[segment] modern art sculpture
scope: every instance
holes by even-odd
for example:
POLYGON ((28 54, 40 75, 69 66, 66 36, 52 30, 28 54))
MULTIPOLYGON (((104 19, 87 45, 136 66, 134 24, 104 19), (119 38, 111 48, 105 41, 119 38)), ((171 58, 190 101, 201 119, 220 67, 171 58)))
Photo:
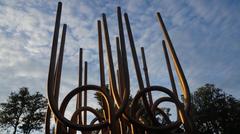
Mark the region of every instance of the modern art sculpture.
POLYGON ((48 78, 47 86, 48 102, 49 102, 46 116, 45 131, 46 134, 50 134, 50 128, 51 124, 54 124, 54 133, 61 134, 67 133, 74 134, 78 132, 85 134, 95 133, 110 134, 158 134, 175 133, 178 129, 182 130, 182 133, 192 133, 192 129, 190 117, 190 94, 188 85, 179 61, 163 21, 159 12, 157 16, 164 38, 162 44, 165 56, 168 71, 172 89, 160 86, 154 86, 150 85, 147 66, 145 56, 144 47, 141 48, 144 74, 145 78, 145 83, 142 77, 134 40, 127 12, 122 15, 120 7, 117 7, 118 28, 119 34, 116 38, 117 56, 118 67, 116 70, 113 63, 114 57, 111 48, 111 43, 109 37, 108 27, 106 15, 102 13, 102 20, 97 20, 98 36, 100 79, 100 85, 90 85, 86 83, 87 75, 87 61, 84 65, 84 83, 82 83, 83 61, 83 49, 80 47, 79 58, 79 80, 78 87, 71 90, 65 97, 58 108, 58 102, 60 86, 65 39, 67 28, 66 24, 63 25, 62 35, 59 50, 58 49, 58 40, 62 7, 62 3, 59 1, 57 12, 54 32, 48 78), (122 25, 125 24, 134 64, 139 90, 130 102, 130 89, 131 85, 127 59, 125 30, 122 25), (101 97, 103 104, 102 106, 103 114, 101 114, 91 107, 87 106, 87 92, 91 90, 97 92, 101 97), (177 121, 171 121, 167 114, 158 105, 163 102, 170 102, 175 104, 176 107, 177 121), (69 102, 74 96, 77 96, 76 109, 71 118, 72 119, 67 119, 64 115, 67 106, 69 102), (174 63, 174 68, 176 72, 178 80, 180 83, 183 96, 182 103, 178 97, 178 96, 170 60, 174 63), (102 34, 105 38, 105 49, 106 47, 108 65, 104 65, 102 34), (153 100, 151 92, 162 92, 166 94, 166 96, 153 100), (107 66, 109 77, 109 87, 106 86, 104 69, 107 66), (90 112, 95 115, 90 124, 87 124, 87 112, 90 112), (147 121, 142 119, 142 115, 147 115, 147 121), (53 123, 50 122, 51 115, 53 115, 54 119, 53 123), (157 119, 156 116, 162 116, 161 120, 157 119), (125 23, 123 23, 122 16, 124 16, 125 23), (137 107, 141 104, 144 107, 137 107))

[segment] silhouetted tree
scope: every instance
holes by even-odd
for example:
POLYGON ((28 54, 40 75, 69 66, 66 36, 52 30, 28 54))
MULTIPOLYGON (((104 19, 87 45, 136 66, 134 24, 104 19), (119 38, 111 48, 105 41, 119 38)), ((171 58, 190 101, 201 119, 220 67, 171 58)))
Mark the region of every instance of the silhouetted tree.
POLYGON ((18 93, 14 92, 11 93, 7 101, 7 103, 1 103, 0 106, 0 124, 1 128, 10 129, 12 126, 13 130, 13 134, 16 134, 18 127, 23 133, 28 134, 35 130, 39 130, 42 129, 42 124, 44 121, 44 115, 46 110, 47 102, 44 96, 38 92, 32 95, 29 94, 28 88, 24 87, 20 89, 18 93))
POLYGON ((233 134, 240 133, 240 101, 236 99, 232 96, 227 94, 221 89, 217 88, 212 84, 206 84, 205 86, 201 87, 196 91, 194 93, 192 97, 192 116, 195 127, 195 130, 199 132, 197 133, 208 134, 233 134))

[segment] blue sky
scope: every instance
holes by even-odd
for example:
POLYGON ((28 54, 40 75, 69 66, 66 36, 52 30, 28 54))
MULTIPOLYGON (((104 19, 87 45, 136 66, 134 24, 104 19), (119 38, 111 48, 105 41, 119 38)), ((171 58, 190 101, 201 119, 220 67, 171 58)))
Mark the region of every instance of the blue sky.
MULTIPOLYGON (((125 0, 112 1, 106 0, 81 1, 77 0, 63 0, 62 23, 68 24, 63 71, 60 100, 72 89, 77 86, 78 47, 84 47, 84 59, 89 62, 89 83, 94 84, 99 84, 97 34, 96 20, 101 19, 101 13, 106 13, 109 25, 110 36, 112 45, 112 49, 115 55, 116 53, 115 43, 114 39, 117 34, 116 6, 121 6, 123 12, 128 12, 136 45, 138 54, 140 59, 140 47, 144 46, 145 48, 151 84, 169 87, 169 80, 161 46, 162 37, 156 17, 156 12, 160 11, 164 20, 188 81, 192 93, 195 89, 207 83, 211 83, 222 89, 235 97, 239 98, 240 94, 240 29, 240 1, 236 0, 167 0, 133 0, 129 1, 125 0)), ((41 0, 28 1, 26 0, 1 0, 0 5, 0 102, 4 102, 11 91, 16 91, 21 87, 25 86, 30 88, 32 92, 39 91, 46 95, 46 86, 52 38, 56 13, 57 1, 41 0)), ((137 86, 136 81, 135 72, 131 71, 132 94, 136 93, 137 86)), ((130 46, 126 37, 127 43, 129 63, 130 69, 133 69, 133 64, 129 47, 130 46)))

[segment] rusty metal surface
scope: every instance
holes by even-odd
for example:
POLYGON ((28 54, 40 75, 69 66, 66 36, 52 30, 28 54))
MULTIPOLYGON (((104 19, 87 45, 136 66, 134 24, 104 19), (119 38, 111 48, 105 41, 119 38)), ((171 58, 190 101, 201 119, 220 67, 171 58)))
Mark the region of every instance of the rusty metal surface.
POLYGON ((45 131, 46 134, 50 134, 50 127, 52 123, 55 128, 54 133, 61 134, 69 133, 74 134, 79 131, 84 134, 100 133, 103 134, 131 134, 174 133, 175 130, 182 128, 185 133, 192 133, 192 128, 191 119, 189 115, 191 105, 190 104, 190 94, 188 84, 174 48, 160 13, 157 13, 157 17, 164 36, 164 39, 162 43, 168 72, 171 85, 171 89, 158 85, 157 87, 150 84, 145 52, 143 46, 141 50, 145 80, 142 77, 142 76, 134 39, 133 32, 131 29, 130 21, 127 13, 124 13, 124 17, 125 23, 123 23, 122 17, 121 8, 117 7, 118 30, 119 34, 116 38, 117 56, 113 55, 111 47, 106 14, 102 13, 102 20, 97 20, 98 36, 98 42, 100 83, 95 85, 91 85, 87 83, 88 73, 87 61, 85 61, 84 68, 84 80, 82 77, 83 73, 83 49, 80 47, 79 56, 79 60, 78 87, 69 91, 69 92, 64 98, 59 107, 59 95, 61 79, 62 65, 64 50, 65 40, 67 29, 67 25, 64 23, 59 51, 58 53, 58 40, 62 7, 62 3, 59 2, 57 10, 53 39, 48 78, 47 89, 49 103, 46 116, 45 131), (137 93, 130 101, 130 78, 127 57, 126 44, 128 44, 131 49, 135 72, 139 88, 137 93), (89 106, 87 100, 87 95, 88 91, 93 91, 99 93, 103 104, 102 107, 103 113, 101 114, 95 109, 89 106), (172 121, 167 114, 159 105, 164 102, 166 102, 175 104, 177 117, 178 117, 176 121, 172 121), (70 120, 65 117, 66 108, 74 96, 77 96, 76 105, 76 109, 70 120), (105 46, 107 55, 105 59, 109 62, 106 66, 109 76, 109 87, 106 86, 104 69, 105 69, 104 61, 103 34, 105 39, 105 46), (173 71, 176 71, 177 79, 180 83, 181 87, 177 90, 173 73, 173 71), (164 96, 159 96, 157 99, 152 96, 152 91, 166 94, 164 96), (127 38, 129 39, 129 43, 125 43, 125 37, 123 24, 126 24, 127 38), (184 98, 184 103, 179 100, 178 94, 182 94, 184 98), (88 117, 88 113, 91 113, 95 116, 91 121, 88 117), (117 69, 115 70, 114 62, 112 61, 117 60, 117 69), (170 60, 174 63, 174 70, 171 67, 170 60), (50 120, 52 114, 55 120, 50 120), (171 57, 167 56, 169 51, 171 57), (160 120, 157 116, 161 116, 160 120), (181 91, 180 93, 176 91, 181 91))

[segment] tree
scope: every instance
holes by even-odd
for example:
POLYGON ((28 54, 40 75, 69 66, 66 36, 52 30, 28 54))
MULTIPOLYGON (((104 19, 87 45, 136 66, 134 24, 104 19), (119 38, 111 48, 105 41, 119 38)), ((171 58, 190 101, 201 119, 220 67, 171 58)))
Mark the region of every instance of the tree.
POLYGON ((12 92, 7 100, 7 103, 1 103, 0 106, 0 127, 3 128, 8 129, 13 128, 13 134, 17 134, 18 128, 25 134, 28 134, 33 131, 42 129, 42 124, 44 121, 44 117, 46 109, 47 103, 46 99, 43 95, 38 92, 32 95, 29 93, 28 88, 24 87, 20 89, 18 93, 14 92, 12 92))
POLYGON ((29 95, 29 100, 28 104, 26 108, 26 115, 22 120, 23 124, 18 128, 22 129, 23 133, 28 134, 33 130, 40 130, 42 128, 42 124, 44 121, 45 113, 47 104, 46 100, 43 95, 38 92, 34 94, 30 96, 29 95))
POLYGON ((232 96, 227 94, 221 89, 217 88, 212 84, 206 84, 205 86, 201 87, 196 91, 194 93, 192 97, 192 116, 195 127, 195 130, 199 133, 206 134, 213 134, 213 133, 217 134, 221 133, 222 134, 233 134, 238 133, 240 132, 239 127, 240 129, 240 101, 236 99, 232 96))

